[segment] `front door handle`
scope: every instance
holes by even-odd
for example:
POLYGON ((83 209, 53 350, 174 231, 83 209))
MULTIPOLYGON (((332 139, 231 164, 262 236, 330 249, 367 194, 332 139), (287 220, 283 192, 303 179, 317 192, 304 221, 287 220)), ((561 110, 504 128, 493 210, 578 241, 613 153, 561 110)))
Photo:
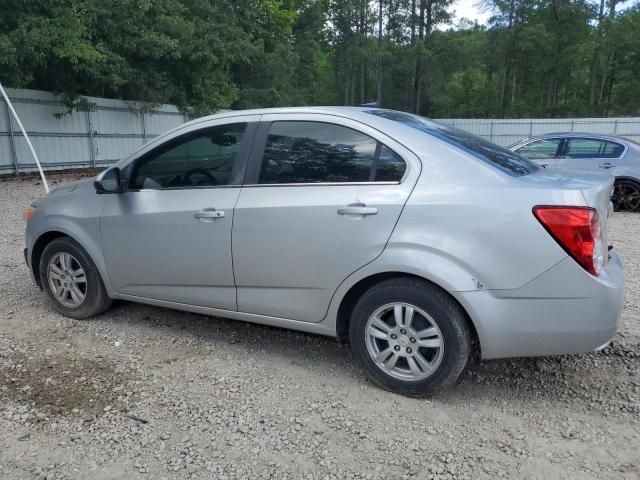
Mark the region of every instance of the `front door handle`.
POLYGON ((600 164, 599 167, 605 169, 609 169, 615 167, 615 165, 608 162, 602 164, 600 164))
POLYGON ((217 210, 214 208, 206 208, 198 212, 194 213, 194 218, 198 219, 202 221, 214 220, 226 216, 224 211, 217 210))
POLYGON ((373 207, 368 207, 363 203, 354 203, 338 209, 337 212, 340 215, 374 215, 378 213, 378 209, 373 207))

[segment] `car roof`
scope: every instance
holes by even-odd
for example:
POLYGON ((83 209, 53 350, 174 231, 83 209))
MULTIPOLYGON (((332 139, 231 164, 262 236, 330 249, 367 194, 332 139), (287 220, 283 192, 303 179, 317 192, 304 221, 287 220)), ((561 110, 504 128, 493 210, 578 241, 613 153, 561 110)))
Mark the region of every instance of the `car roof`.
POLYGON ((275 114, 320 114, 343 117, 355 120, 390 134, 392 136, 398 129, 401 131, 407 129, 414 130, 400 123, 368 113, 379 109, 374 107, 360 106, 302 106, 300 107, 283 107, 237 110, 229 110, 221 111, 215 114, 196 118, 181 125, 171 130, 169 132, 212 120, 248 116, 275 114))
POLYGON ((342 106, 301 106, 299 107, 280 107, 238 110, 224 110, 214 114, 197 118, 188 123, 205 121, 229 117, 249 115, 280 114, 294 113, 325 114, 348 116, 357 115, 368 110, 376 109, 372 107, 342 106))

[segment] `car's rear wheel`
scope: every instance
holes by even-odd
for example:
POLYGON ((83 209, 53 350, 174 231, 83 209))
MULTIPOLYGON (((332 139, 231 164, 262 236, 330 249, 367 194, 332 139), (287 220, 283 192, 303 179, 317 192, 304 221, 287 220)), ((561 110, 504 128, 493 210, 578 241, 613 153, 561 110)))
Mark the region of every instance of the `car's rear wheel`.
POLYGON ((640 211, 640 184, 630 180, 619 180, 615 182, 612 198, 612 202, 616 211, 622 211, 635 212, 640 211))
POLYGON ((470 353, 470 334, 465 312, 448 294, 432 284, 410 277, 398 277, 381 282, 366 292, 355 305, 351 319, 349 333, 351 348, 372 380, 381 387, 402 394, 416 396, 430 394, 453 383, 463 371, 470 353))
POLYGON ((105 311, 111 305, 111 300, 108 296, 97 268, 84 249, 76 242, 68 237, 60 237, 50 242, 45 248, 41 256, 39 268, 41 283, 50 300, 53 307, 60 313, 71 318, 84 319, 97 315, 105 311))

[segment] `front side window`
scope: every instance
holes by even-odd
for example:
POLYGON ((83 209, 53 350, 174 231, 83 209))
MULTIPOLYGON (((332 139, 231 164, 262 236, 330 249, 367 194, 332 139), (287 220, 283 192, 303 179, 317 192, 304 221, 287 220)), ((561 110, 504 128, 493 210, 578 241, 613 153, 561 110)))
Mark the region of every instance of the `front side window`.
POLYGON ((559 148, 562 141, 561 139, 546 139, 532 142, 521 147, 516 150, 519 154, 529 159, 539 160, 550 159, 555 159, 558 153, 559 148))
POLYGON ((170 141, 146 154, 135 162, 132 173, 130 187, 134 189, 151 189, 228 186, 236 176, 237 164, 237 156, 247 124, 243 122, 208 128, 186 134, 170 141))
POLYGON ((301 121, 279 121, 271 124, 264 152, 259 180, 261 184, 340 183, 347 182, 400 181, 404 173, 406 166, 402 158, 374 139, 353 129, 329 123, 301 121))
POLYGON ((606 140, 579 138, 573 138, 568 140, 564 155, 566 158, 577 159, 602 158, 617 158, 621 156, 624 150, 624 146, 620 144, 606 140))

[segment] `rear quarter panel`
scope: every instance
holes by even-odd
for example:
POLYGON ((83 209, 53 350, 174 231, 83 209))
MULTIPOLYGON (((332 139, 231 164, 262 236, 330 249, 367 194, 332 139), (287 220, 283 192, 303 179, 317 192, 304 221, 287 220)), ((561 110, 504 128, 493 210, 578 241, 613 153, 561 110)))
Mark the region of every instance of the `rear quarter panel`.
POLYGON ((536 181, 535 174, 522 177, 512 177, 443 143, 425 140, 423 144, 413 144, 423 164, 422 174, 406 205, 383 253, 376 259, 353 274, 340 285, 334 296, 327 320, 333 323, 341 300, 351 287, 361 280, 376 273, 399 272, 417 275, 433 282, 450 292, 461 292, 519 288, 542 274, 567 257, 563 249, 556 243, 533 215, 532 207, 541 204, 585 205, 585 198, 579 188, 552 187, 544 180, 536 181))
POLYGON ((461 291, 477 289, 505 289, 518 288, 550 268, 567 255, 549 235, 532 213, 532 207, 542 204, 586 205, 581 189, 564 185, 550 185, 547 179, 537 179, 545 171, 520 177, 513 177, 465 154, 450 146, 438 144, 427 148, 419 154, 423 160, 423 173, 406 205, 396 228, 380 260, 404 258, 440 280, 442 286, 452 291, 461 291))

